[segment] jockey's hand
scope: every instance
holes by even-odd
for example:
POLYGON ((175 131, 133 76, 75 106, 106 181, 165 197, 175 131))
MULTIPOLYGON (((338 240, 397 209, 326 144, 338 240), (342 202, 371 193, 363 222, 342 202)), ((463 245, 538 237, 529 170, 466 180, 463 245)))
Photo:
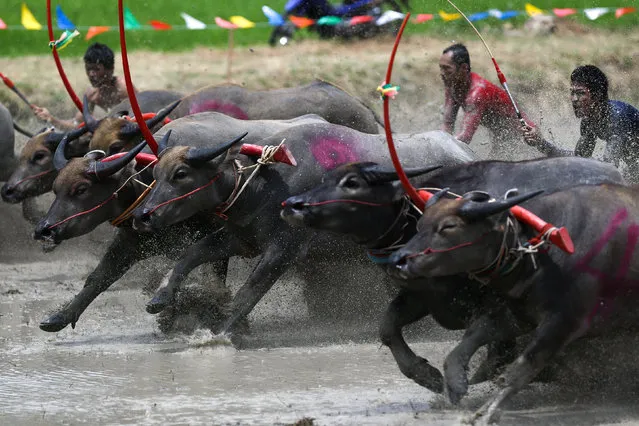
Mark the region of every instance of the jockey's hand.
POLYGON ((35 106, 37 105, 32 105, 32 108, 36 116, 40 119, 44 121, 46 121, 50 123, 53 117, 47 108, 41 107, 35 106))
POLYGON ((540 130, 538 128, 527 125, 523 125, 521 128, 523 133, 524 141, 529 145, 535 147, 541 145, 543 141, 540 130))

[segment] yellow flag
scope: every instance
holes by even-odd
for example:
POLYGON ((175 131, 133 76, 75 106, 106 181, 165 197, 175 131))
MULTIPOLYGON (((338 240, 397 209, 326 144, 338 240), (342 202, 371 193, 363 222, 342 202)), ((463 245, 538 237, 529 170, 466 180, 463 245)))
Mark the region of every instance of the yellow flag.
POLYGON ((37 21, 25 3, 23 2, 21 12, 21 22, 24 27, 28 30, 38 30, 42 29, 42 25, 37 21))
POLYGON ((536 7, 529 3, 526 3, 525 5, 525 9, 529 16, 533 16, 542 14, 544 13, 543 10, 540 9, 536 7))
POLYGON ((241 16, 232 16, 228 19, 234 24, 239 28, 251 28, 255 26, 255 25, 256 24, 241 16))
POLYGON ((439 16, 445 21, 450 21, 454 20, 459 19, 461 18, 461 14, 457 13, 447 13, 441 10, 439 12, 439 16))

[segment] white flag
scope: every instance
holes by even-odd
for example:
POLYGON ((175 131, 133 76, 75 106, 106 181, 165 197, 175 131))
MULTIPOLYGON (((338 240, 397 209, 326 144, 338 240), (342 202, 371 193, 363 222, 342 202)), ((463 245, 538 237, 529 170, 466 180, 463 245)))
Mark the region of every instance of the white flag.
POLYGON ((595 20, 601 16, 607 13, 611 9, 604 7, 598 7, 600 8, 596 8, 584 9, 584 12, 586 15, 590 20, 595 20))
POLYGON ((388 10, 383 13, 377 20, 375 25, 381 26, 396 20, 403 20, 405 16, 405 15, 401 13, 396 11, 388 10))
POLYGON ((200 21, 185 13, 181 13, 181 16, 184 20, 187 28, 190 29, 204 29, 206 28, 206 24, 201 21, 200 21))
POLYGON ((503 14, 500 10, 496 9, 491 9, 489 10, 488 11, 489 15, 498 19, 501 19, 503 15, 503 14))

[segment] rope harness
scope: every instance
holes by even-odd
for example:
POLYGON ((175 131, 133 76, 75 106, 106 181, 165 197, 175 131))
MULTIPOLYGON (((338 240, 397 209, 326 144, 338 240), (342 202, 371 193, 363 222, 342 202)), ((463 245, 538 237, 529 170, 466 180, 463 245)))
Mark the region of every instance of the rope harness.
POLYGON ((38 173, 34 175, 30 175, 18 181, 14 186, 15 187, 26 181, 40 177, 46 175, 55 171, 55 169, 52 169, 38 173))

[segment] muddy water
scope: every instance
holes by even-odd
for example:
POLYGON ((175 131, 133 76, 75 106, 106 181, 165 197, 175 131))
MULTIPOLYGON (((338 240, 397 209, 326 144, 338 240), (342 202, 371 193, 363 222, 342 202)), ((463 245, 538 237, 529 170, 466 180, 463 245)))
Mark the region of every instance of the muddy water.
MULTIPOLYGON (((148 296, 140 290, 144 269, 123 278, 89 307, 74 330, 69 327, 56 335, 39 331, 38 321, 78 291, 87 273, 96 265, 101 240, 108 237, 109 231, 89 237, 45 255, 17 228, 8 231, 11 244, 3 243, 0 255, 0 424, 243 424, 257 425, 290 424, 304 418, 313 418, 316 425, 452 425, 482 404, 492 391, 488 385, 475 386, 459 408, 450 407, 443 399, 402 377, 388 350, 378 344, 375 335, 379 311, 356 322, 344 318, 310 319, 303 297, 293 281, 280 286, 251 314, 251 332, 240 351, 233 347, 227 338, 201 330, 190 336, 182 334, 166 336, 159 332, 155 318, 143 312, 148 296)), ((514 399, 501 420, 504 425, 550 425, 639 424, 635 379, 621 392, 615 382, 594 386, 567 386, 592 363, 579 367, 568 365, 569 378, 558 384, 533 384, 514 399)), ((411 335, 413 347, 439 367, 458 335, 427 326, 411 335)), ((618 361, 617 367, 633 364, 632 352, 627 359, 618 361)), ((608 357, 618 349, 604 348, 602 360, 608 357)))

